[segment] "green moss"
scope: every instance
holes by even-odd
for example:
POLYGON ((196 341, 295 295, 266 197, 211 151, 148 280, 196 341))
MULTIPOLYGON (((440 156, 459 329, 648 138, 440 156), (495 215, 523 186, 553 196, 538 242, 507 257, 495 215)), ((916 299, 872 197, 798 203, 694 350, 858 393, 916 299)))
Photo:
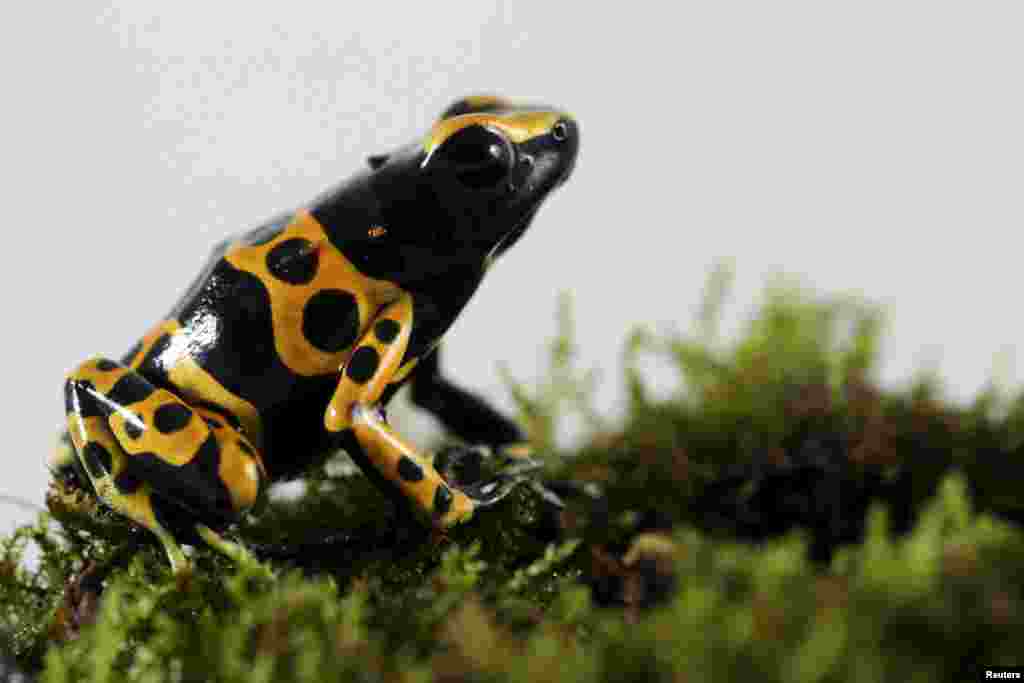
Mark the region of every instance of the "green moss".
POLYGON ((614 427, 588 403, 596 375, 576 369, 570 310, 565 299, 545 381, 533 388, 508 380, 524 421, 545 461, 541 479, 565 497, 567 509, 555 515, 535 489, 522 485, 500 505, 444 538, 427 536, 341 458, 317 473, 299 500, 273 502, 260 518, 243 523, 236 534, 263 558, 262 566, 236 567, 205 547, 193 550, 193 579, 179 586, 148 536, 104 512, 53 507, 54 512, 0 540, 0 644, 41 681, 190 681, 475 680, 814 681, 969 680, 976 664, 1017 664, 1024 645, 1024 536, 1018 526, 1024 514, 1016 489, 1024 462, 1024 399, 991 387, 966 409, 945 403, 934 379, 921 379, 905 391, 882 391, 875 383, 882 315, 859 301, 815 296, 781 280, 771 285, 758 315, 733 345, 718 341, 717 321, 729 288, 730 273, 720 268, 709 281, 707 297, 691 336, 657 336, 638 330, 627 342, 624 358, 630 401, 626 420, 614 427), (679 391, 667 400, 652 399, 637 368, 644 353, 668 357, 680 371, 679 391), (583 447, 563 453, 555 437, 570 412, 582 416, 592 434, 583 447), (39 559, 30 569, 22 560, 31 545, 39 559))

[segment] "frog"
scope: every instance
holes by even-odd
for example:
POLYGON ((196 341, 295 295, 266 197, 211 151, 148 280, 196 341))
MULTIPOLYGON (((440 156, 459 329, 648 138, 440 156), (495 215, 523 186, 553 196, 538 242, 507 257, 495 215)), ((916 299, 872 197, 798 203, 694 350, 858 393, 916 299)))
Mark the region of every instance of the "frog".
POLYGON ((418 520, 425 533, 444 533, 504 498, 536 464, 524 431, 480 396, 448 379, 441 371, 440 343, 495 262, 525 235, 541 205, 573 173, 579 148, 579 123, 562 109, 490 95, 474 95, 454 101, 423 134, 404 145, 370 157, 353 174, 323 191, 311 201, 220 241, 176 303, 121 357, 93 356, 73 369, 63 382, 66 422, 59 445, 46 460, 54 480, 81 487, 96 502, 156 536, 175 576, 192 571, 181 546, 204 543, 236 559, 246 557, 244 544, 230 539, 227 532, 247 515, 259 513, 272 483, 301 477, 332 453, 343 450, 372 482, 418 520), (434 457, 413 445, 387 418, 387 405, 399 388, 408 383, 411 403, 429 412, 461 443, 434 457), (482 459, 494 465, 480 476, 482 459), (478 472, 460 479, 454 472, 478 472))

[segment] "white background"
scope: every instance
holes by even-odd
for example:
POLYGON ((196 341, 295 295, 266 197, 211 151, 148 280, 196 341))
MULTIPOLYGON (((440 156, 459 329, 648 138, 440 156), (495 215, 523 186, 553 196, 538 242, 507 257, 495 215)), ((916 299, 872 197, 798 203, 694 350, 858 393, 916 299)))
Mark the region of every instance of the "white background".
MULTIPOLYGON (((538 375, 544 344, 553 336, 556 292, 572 291, 584 365, 604 369, 599 404, 613 413, 620 392, 617 365, 624 334, 634 322, 686 330, 712 262, 732 257, 739 275, 729 328, 743 321, 768 274, 782 269, 823 292, 856 292, 886 306, 891 315, 883 378, 897 385, 923 364, 937 363, 955 398, 970 397, 990 374, 995 354, 1017 355, 1022 341, 1018 270, 1024 172, 1024 10, 1014 2, 623 2, 309 3, 119 2, 20 2, 5 12, 0 35, 0 82, 3 86, 0 165, 3 183, 3 463, 0 492, 41 503, 46 477, 41 461, 62 418, 62 374, 92 353, 118 356, 171 304, 221 237, 307 200, 363 163, 363 157, 412 140, 456 96, 494 91, 566 107, 582 122, 582 151, 574 178, 542 210, 532 230, 493 271, 447 340, 446 366, 460 379, 511 406, 495 367, 499 360, 526 381, 538 375)), ((0 504, 0 531, 27 514, 0 504)))

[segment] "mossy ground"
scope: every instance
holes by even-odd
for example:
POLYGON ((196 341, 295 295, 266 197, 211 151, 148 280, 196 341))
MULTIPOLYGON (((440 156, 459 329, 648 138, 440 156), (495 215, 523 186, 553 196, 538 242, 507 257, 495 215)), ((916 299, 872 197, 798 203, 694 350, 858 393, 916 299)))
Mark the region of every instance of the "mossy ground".
POLYGON ((1024 501, 1018 492, 1024 469, 1024 399, 988 390, 966 409, 944 403, 933 381, 921 380, 906 392, 882 391, 874 378, 882 316, 857 301, 823 299, 781 284, 773 284, 760 311, 738 343, 726 346, 715 341, 715 325, 729 277, 716 271, 693 335, 679 339, 635 333, 625 348, 630 405, 624 423, 612 430, 588 406, 593 377, 574 368, 570 323, 552 346, 552 365, 544 385, 532 391, 513 382, 512 390, 546 466, 537 478, 565 498, 566 510, 555 511, 535 489, 525 485, 487 514, 444 537, 431 536, 395 513, 387 499, 340 461, 316 474, 301 499, 276 503, 236 533, 263 561, 239 567, 206 548, 195 548, 192 580, 177 584, 150 538, 102 512, 82 517, 58 509, 0 542, 0 648, 12 654, 0 668, 16 666, 41 681, 186 681, 481 680, 794 681, 973 680, 976 666, 1024 663, 1024 501), (682 377, 677 395, 663 401, 650 398, 634 361, 645 352, 672 358, 682 377), (559 452, 554 439, 560 418, 576 410, 592 425, 591 440, 573 453, 559 452), (21 556, 33 544, 40 550, 36 568, 26 568, 21 556))

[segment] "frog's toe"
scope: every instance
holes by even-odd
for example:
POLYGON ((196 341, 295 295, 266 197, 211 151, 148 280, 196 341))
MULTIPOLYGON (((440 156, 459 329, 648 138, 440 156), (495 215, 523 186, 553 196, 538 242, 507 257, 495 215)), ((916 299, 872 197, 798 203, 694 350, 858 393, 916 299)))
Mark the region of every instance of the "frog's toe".
POLYGON ((491 506, 506 496, 520 483, 528 479, 527 475, 541 467, 541 463, 529 457, 510 457, 501 453, 496 453, 486 446, 449 446, 443 449, 434 457, 434 467, 451 486, 461 491, 479 507, 491 506))

